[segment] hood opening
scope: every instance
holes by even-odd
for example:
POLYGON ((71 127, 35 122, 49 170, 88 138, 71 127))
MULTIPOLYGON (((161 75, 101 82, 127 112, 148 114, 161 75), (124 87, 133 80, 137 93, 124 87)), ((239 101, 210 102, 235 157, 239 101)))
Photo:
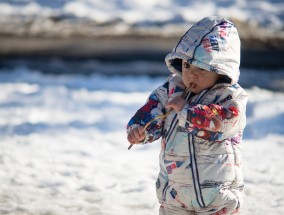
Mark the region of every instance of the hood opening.
POLYGON ((172 67, 179 72, 182 73, 182 59, 176 58, 174 59, 172 59, 171 64, 172 67))
POLYGON ((218 83, 226 83, 230 84, 232 81, 232 80, 229 76, 225 75, 220 75, 220 77, 217 82, 218 83))

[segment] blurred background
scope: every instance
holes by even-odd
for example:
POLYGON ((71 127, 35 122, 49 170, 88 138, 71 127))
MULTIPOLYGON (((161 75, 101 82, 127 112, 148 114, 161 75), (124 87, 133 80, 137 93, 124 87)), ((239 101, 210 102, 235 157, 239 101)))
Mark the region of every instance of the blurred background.
MULTIPOLYGON (((242 67, 271 67, 276 68, 283 67, 283 53, 284 45, 283 40, 284 36, 283 29, 283 0, 226 0, 206 1, 168 0, 164 1, 154 0, 137 1, 117 0, 106 1, 96 0, 0 0, 0 39, 1 43, 0 56, 5 59, 35 57, 39 60, 57 57, 63 59, 92 59, 114 61, 144 60, 157 61, 163 61, 165 54, 169 52, 188 28, 194 23, 206 16, 215 15, 223 16, 233 21, 238 28, 242 41, 242 67)), ((81 72, 86 72, 84 68, 81 72)))
POLYGON ((244 215, 284 214, 283 153, 284 149, 284 0, 142 0, 0 0, 0 200, 0 214, 18 215, 112 215, 116 214, 149 215, 157 214, 159 206, 155 197, 155 182, 158 171, 159 143, 134 148, 129 153, 125 131, 125 126, 130 118, 145 101, 149 93, 163 82, 169 74, 163 59, 192 24, 207 16, 219 15, 229 19, 237 26, 242 42, 240 83, 249 94, 249 102, 247 108, 247 125, 244 135, 244 152, 245 198, 244 215))

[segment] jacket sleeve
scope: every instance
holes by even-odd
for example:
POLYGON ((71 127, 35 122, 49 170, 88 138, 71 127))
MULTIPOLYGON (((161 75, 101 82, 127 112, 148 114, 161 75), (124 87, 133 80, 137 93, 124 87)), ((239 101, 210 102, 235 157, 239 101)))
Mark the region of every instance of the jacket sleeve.
POLYGON ((200 138, 205 139, 209 141, 221 141, 229 137, 233 136, 237 133, 242 131, 246 125, 245 113, 247 98, 247 93, 242 93, 233 98, 230 94, 224 102, 212 104, 197 104, 191 103, 186 105, 179 114, 179 126, 183 127, 190 133, 200 138))
POLYGON ((180 83, 181 79, 179 77, 172 75, 168 79, 165 83, 152 92, 148 98, 146 103, 140 108, 130 120, 127 125, 127 134, 134 128, 140 126, 145 126, 148 122, 152 121, 150 125, 146 128, 145 133, 146 131, 146 137, 141 143, 145 144, 146 143, 155 141, 161 137, 164 123, 164 118, 158 118, 154 120, 157 116, 165 115, 166 111, 165 106, 169 99, 175 96, 179 96, 183 94, 184 90, 180 83))
MULTIPOLYGON (((167 89, 168 83, 165 83, 165 84, 159 87, 154 91, 151 93, 146 102, 135 114, 130 120, 127 125, 127 133, 128 133, 134 128, 140 126, 144 126, 153 119, 158 116, 163 115, 166 113, 164 106, 164 105, 161 99, 165 97, 167 94, 167 89), (164 94, 161 98, 160 94, 164 94)), ((146 133, 146 137, 143 141, 142 143, 146 143, 155 141, 155 140, 159 139, 162 133, 162 129, 164 122, 164 120, 160 118, 154 121, 149 125, 145 131, 146 133)))

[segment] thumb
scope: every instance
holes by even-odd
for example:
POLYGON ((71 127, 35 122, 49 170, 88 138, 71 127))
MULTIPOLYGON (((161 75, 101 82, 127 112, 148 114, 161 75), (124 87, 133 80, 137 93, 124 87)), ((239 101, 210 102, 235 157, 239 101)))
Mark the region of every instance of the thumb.
POLYGON ((172 101, 168 101, 165 106, 165 107, 171 109, 169 108, 173 108, 174 104, 172 101))
POLYGON ((140 137, 139 136, 139 141, 141 141, 145 138, 145 134, 144 127, 143 126, 139 126, 137 129, 138 132, 140 137))
POLYGON ((176 111, 177 107, 176 103, 173 99, 172 101, 170 101, 164 106, 168 109, 171 109, 176 111))
POLYGON ((140 126, 137 128, 138 130, 139 135, 143 135, 144 133, 143 129, 144 131, 144 127, 142 126, 140 126))

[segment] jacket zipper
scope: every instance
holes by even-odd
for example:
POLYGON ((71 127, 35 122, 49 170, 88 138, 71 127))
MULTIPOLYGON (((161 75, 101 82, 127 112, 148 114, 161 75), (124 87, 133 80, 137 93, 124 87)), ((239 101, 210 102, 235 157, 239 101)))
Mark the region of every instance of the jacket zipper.
POLYGON ((167 182, 162 192, 162 198, 165 202, 166 198, 166 193, 169 187, 168 184, 168 182, 167 182))
MULTIPOLYGON (((194 139, 192 134, 188 133, 188 138, 189 154, 191 166, 192 175, 193 177, 193 181, 196 197, 199 206, 203 208, 206 207, 204 201, 202 194, 201 188, 200 187, 200 183, 196 159, 195 152, 194 139)), ((198 103, 200 102, 202 98, 206 95, 206 93, 212 89, 212 87, 205 91, 198 97, 197 102, 198 103)))
POLYGON ((193 178, 193 182, 196 196, 197 200, 198 203, 200 207, 205 207, 205 204, 202 195, 201 188, 200 190, 199 177, 198 170, 196 162, 195 151, 194 142, 192 134, 189 134, 188 137, 188 141, 190 157, 191 169, 193 178))

